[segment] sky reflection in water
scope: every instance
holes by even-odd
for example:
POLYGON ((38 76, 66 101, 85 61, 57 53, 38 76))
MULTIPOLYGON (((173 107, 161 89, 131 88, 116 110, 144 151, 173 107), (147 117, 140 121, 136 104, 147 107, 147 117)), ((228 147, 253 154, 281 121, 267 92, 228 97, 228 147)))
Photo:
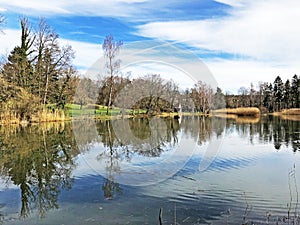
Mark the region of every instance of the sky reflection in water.
MULTIPOLYGON (((163 208, 163 219, 165 224, 174 223, 175 207, 177 223, 186 224, 207 223, 212 220, 216 224, 224 224, 227 220, 232 224, 242 224, 244 220, 265 223, 267 212, 271 212, 273 222, 287 215, 289 208, 292 213, 296 207, 299 160, 300 121, 283 119, 276 117, 267 117, 253 123, 234 120, 189 117, 183 119, 180 124, 177 120, 165 119, 163 126, 156 124, 155 132, 149 128, 149 120, 143 119, 126 120, 135 135, 139 141, 135 143, 125 135, 121 137, 116 134, 110 121, 79 121, 72 123, 35 126, 25 128, 15 127, 0 127, 1 137, 1 158, 0 220, 5 224, 124 224, 157 224, 159 208, 163 208), (209 145, 213 139, 221 140, 217 150, 212 152, 209 167, 202 171, 198 166, 208 157, 209 145), (195 144, 196 148, 188 151, 175 151, 184 139, 195 144), (143 151, 147 146, 150 151, 143 151)), ((121 121, 118 127, 122 127, 121 121)))

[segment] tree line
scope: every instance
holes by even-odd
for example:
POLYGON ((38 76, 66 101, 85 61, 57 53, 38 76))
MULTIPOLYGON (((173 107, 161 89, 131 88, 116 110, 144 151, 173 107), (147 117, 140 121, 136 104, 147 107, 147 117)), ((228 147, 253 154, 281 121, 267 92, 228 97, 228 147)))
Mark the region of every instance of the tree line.
POLYGON ((285 83, 278 75, 273 83, 259 82, 257 91, 252 83, 250 88, 241 87, 237 95, 224 94, 218 86, 215 91, 211 86, 199 80, 192 88, 182 91, 178 85, 172 80, 165 80, 158 74, 150 74, 134 79, 129 76, 122 76, 119 70, 121 61, 117 56, 122 45, 121 41, 115 41, 113 37, 108 35, 103 43, 103 48, 106 61, 105 67, 107 76, 95 82, 90 79, 86 78, 82 80, 83 88, 79 88, 80 98, 81 104, 95 103, 107 106, 107 114, 110 107, 115 106, 122 109, 127 108, 136 110, 145 109, 147 114, 155 114, 163 112, 172 112, 177 111, 180 107, 181 111, 208 113, 212 110, 221 108, 252 107, 257 107, 264 112, 272 112, 290 108, 300 108, 300 77, 293 75, 291 82, 288 78, 285 83), (99 95, 95 99, 96 92, 99 95))
POLYGON ((295 75, 290 79, 292 80, 288 79, 284 82, 280 76, 276 77, 273 83, 263 82, 259 82, 256 90, 251 82, 250 88, 241 87, 238 92, 238 95, 234 95, 226 94, 225 98, 226 100, 226 107, 230 108, 239 107, 257 107, 266 112, 273 112, 280 111, 284 109, 295 108, 300 108, 300 76, 295 75))
POLYGON ((121 108, 130 108, 136 110, 144 109, 147 113, 154 114, 165 112, 173 112, 180 109, 185 112, 195 112, 208 113, 212 110, 223 108, 252 107, 257 107, 263 112, 269 112, 269 113, 291 108, 300 108, 300 77, 296 75, 292 76, 291 82, 288 78, 284 83, 278 75, 273 83, 259 82, 256 89, 252 83, 249 88, 241 87, 237 94, 224 93, 219 87, 215 90, 204 82, 198 81, 192 88, 182 91, 178 85, 172 80, 165 80, 158 74, 149 74, 132 80, 130 77, 119 76, 107 77, 97 82, 87 78, 81 80, 84 88, 79 91, 80 98, 83 105, 95 103, 110 107, 115 106, 121 108), (145 97, 139 99, 139 95, 143 96, 143 92, 145 97), (95 94, 98 93, 97 99, 95 94))
MULTIPOLYGON (((49 26, 44 19, 41 19, 36 27, 32 26, 27 18, 20 18, 21 33, 20 42, 9 54, 0 65, 0 109, 15 112, 17 118, 29 120, 33 113, 47 109, 65 109, 66 103, 77 103, 82 107, 88 104, 106 105, 106 114, 113 107, 118 107, 123 115, 126 109, 131 109, 138 112, 142 110, 147 114, 151 115, 163 112, 175 112, 179 110, 190 112, 208 113, 212 110, 221 108, 248 107, 258 107, 265 112, 273 112, 288 108, 300 108, 300 77, 294 75, 291 80, 283 81, 278 75, 273 83, 259 83, 257 90, 252 83, 250 88, 240 87, 238 94, 234 95, 222 92, 221 88, 214 89, 206 83, 199 81, 191 88, 182 91, 177 83, 171 80, 165 80, 158 74, 148 74, 134 79, 128 75, 124 76, 120 70, 121 60, 118 56, 122 46, 122 41, 115 41, 113 36, 107 35, 102 44, 104 60, 105 75, 100 79, 81 78, 72 62, 76 54, 70 45, 62 46, 59 42, 59 36, 54 29, 49 26)), ((0 24, 5 20, 1 16, 0 24)))

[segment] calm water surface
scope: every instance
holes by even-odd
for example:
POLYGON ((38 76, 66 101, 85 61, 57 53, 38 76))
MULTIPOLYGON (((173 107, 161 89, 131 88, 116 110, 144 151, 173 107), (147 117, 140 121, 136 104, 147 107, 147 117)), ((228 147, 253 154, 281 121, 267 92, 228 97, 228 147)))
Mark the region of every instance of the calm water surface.
POLYGON ((0 126, 0 224, 159 224, 159 210, 162 209, 162 224, 298 224, 300 175, 300 119, 296 117, 286 118, 275 117, 226 119, 218 118, 184 117, 180 121, 171 119, 134 119, 107 121, 78 121, 67 123, 32 125, 28 127, 12 126, 0 126))

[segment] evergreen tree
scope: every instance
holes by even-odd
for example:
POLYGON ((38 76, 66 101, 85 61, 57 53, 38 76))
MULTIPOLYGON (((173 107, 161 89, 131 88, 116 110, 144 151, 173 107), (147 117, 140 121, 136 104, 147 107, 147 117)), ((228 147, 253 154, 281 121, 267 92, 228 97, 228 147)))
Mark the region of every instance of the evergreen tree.
POLYGON ((273 98, 272 99, 273 87, 271 83, 268 85, 269 84, 265 84, 263 94, 264 96, 263 105, 267 110, 268 112, 272 112, 273 110, 273 106, 272 102, 273 98))
POLYGON ((35 37, 32 33, 28 20, 29 19, 23 18, 20 20, 21 26, 21 42, 20 46, 16 46, 13 50, 8 57, 8 61, 3 67, 3 77, 9 82, 13 83, 18 86, 22 87, 30 91, 33 81, 34 83, 33 76, 33 68, 32 63, 31 56, 34 51, 32 47, 35 37))
POLYGON ((281 80, 280 76, 277 76, 274 82, 273 97, 274 95, 275 110, 277 111, 281 111, 282 107, 282 103, 284 96, 284 85, 282 79, 281 80))
POLYGON ((292 79, 291 92, 292 103, 292 107, 296 108, 300 108, 300 77, 299 77, 295 74, 292 79))
POLYGON ((223 93, 221 88, 217 87, 216 94, 215 92, 214 99, 214 109, 216 109, 225 108, 226 104, 225 99, 225 97, 223 93))
POLYGON ((289 79, 285 82, 284 87, 284 92, 283 103, 283 107, 287 109, 291 107, 292 98, 291 97, 291 87, 289 79))

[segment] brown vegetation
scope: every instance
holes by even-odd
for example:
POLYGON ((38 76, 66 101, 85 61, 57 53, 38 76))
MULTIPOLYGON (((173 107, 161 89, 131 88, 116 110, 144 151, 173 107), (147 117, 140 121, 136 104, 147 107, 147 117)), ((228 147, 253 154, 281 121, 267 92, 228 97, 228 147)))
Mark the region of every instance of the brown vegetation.
POLYGON ((65 115, 64 111, 58 110, 53 111, 55 112, 50 112, 46 110, 43 110, 35 116, 33 116, 31 122, 54 122, 65 121, 65 115))
POLYGON ((300 108, 293 108, 291 109, 285 109, 281 111, 281 114, 286 115, 300 115, 300 108))
POLYGON ((300 121, 300 116, 298 115, 280 115, 281 119, 285 120, 296 121, 300 121))
POLYGON ((239 116, 259 116, 260 114, 260 110, 258 108, 254 107, 241 107, 239 108, 228 108, 215 110, 213 111, 213 115, 224 114, 233 114, 239 116))
POLYGON ((274 116, 279 116, 283 119, 291 120, 296 121, 300 121, 300 108, 294 108, 290 109, 287 109, 283 110, 280 112, 273 113, 274 116))
POLYGON ((53 111, 55 112, 46 111, 48 110, 44 110, 30 115, 30 118, 25 118, 21 119, 18 113, 14 111, 4 111, 0 112, 0 124, 22 124, 32 122, 30 123, 50 122, 61 122, 66 120, 66 117, 64 111, 58 110, 53 111))

